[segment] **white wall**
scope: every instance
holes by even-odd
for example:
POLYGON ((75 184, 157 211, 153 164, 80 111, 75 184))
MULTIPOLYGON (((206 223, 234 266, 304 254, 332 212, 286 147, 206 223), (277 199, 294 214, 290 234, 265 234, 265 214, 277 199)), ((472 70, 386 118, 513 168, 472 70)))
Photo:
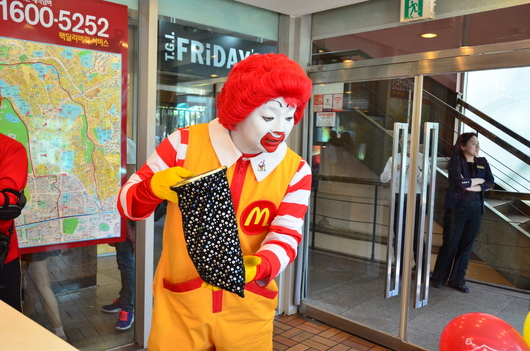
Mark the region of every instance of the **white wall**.
MULTIPOLYGON (((464 100, 474 107, 478 109, 524 138, 530 141, 530 67, 470 72, 466 74, 466 85, 464 100)), ((492 168, 492 172, 496 178, 496 182, 503 186, 502 182, 509 187, 505 190, 528 192, 530 188, 530 166, 500 147, 484 136, 479 136, 482 156, 486 157, 492 168)), ((515 147, 524 153, 530 154, 530 149, 496 128, 486 123, 471 113, 465 113, 468 117, 485 126, 497 136, 515 147)))

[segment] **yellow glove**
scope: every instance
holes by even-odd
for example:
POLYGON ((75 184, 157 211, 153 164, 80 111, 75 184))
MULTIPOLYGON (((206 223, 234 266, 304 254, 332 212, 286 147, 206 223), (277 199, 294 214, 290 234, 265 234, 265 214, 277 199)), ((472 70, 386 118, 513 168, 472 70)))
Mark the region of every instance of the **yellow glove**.
POLYGON ((201 286, 202 288, 206 288, 212 291, 218 291, 222 289, 220 288, 203 281, 202 285, 201 286))
POLYGON ((163 200, 167 200, 171 202, 178 203, 178 198, 176 192, 175 192, 169 188, 184 179, 194 176, 194 173, 181 167, 173 167, 167 169, 163 171, 158 172, 153 175, 150 182, 151 189, 156 196, 163 200))
POLYGON ((257 267, 262 261, 261 257, 250 255, 243 257, 243 261, 245 269, 245 283, 249 283, 249 282, 253 281, 257 273, 257 267))

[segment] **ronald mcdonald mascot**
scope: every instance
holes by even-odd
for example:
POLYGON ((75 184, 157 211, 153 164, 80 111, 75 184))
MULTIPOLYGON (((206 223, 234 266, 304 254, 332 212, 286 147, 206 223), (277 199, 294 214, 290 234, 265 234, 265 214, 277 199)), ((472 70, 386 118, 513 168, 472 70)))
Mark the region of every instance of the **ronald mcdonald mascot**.
POLYGON ((118 207, 122 216, 132 220, 142 220, 149 216, 162 200, 169 200, 163 235, 163 251, 155 274, 154 291, 154 307, 151 332, 148 342, 149 350, 181 350, 256 351, 273 349, 273 325, 278 291, 274 279, 295 259, 302 236, 303 219, 307 209, 311 183, 311 170, 307 163, 286 145, 285 140, 302 117, 312 89, 312 83, 300 65, 281 54, 253 54, 234 66, 217 100, 217 118, 209 123, 194 125, 176 131, 163 141, 148 160, 124 185, 119 194, 118 207), (225 165, 235 214, 245 273, 244 298, 204 282, 200 277, 187 251, 177 194, 170 187, 185 179, 225 165))

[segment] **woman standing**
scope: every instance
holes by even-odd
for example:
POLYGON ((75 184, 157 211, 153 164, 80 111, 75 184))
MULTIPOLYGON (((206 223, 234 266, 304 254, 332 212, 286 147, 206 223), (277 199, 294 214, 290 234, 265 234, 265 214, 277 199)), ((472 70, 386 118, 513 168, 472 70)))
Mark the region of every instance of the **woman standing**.
POLYGON ((458 139, 454 147, 454 155, 449 162, 449 187, 445 200, 445 213, 443 227, 443 243, 440 249, 431 279, 432 287, 439 288, 448 281, 448 285, 464 293, 469 293, 469 289, 465 283, 465 276, 470 259, 473 244, 480 228, 484 214, 484 192, 491 190, 494 185, 494 178, 486 158, 478 157, 480 149, 477 133, 463 133, 458 139))

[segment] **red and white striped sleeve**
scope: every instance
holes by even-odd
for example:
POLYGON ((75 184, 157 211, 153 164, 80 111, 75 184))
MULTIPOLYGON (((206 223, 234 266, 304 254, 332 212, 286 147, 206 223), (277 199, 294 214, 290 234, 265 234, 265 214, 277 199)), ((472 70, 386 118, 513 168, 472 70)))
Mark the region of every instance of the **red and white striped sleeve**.
POLYGON ((269 232, 266 237, 256 255, 262 258, 265 263, 270 266, 270 272, 267 268, 256 276, 256 280, 267 279, 267 282, 259 282, 266 284, 278 275, 296 258, 298 246, 302 240, 302 229, 311 191, 311 183, 312 177, 310 168, 306 161, 302 159, 296 173, 292 179, 275 216, 271 224, 269 232))
POLYGON ((154 173, 170 168, 183 165, 187 150, 189 130, 188 128, 178 130, 173 133, 161 143, 143 166, 135 173, 134 173, 122 187, 118 196, 118 210, 122 216, 132 220, 141 220, 147 218, 156 208, 156 207, 162 200, 155 195, 151 190, 150 181, 154 173))

